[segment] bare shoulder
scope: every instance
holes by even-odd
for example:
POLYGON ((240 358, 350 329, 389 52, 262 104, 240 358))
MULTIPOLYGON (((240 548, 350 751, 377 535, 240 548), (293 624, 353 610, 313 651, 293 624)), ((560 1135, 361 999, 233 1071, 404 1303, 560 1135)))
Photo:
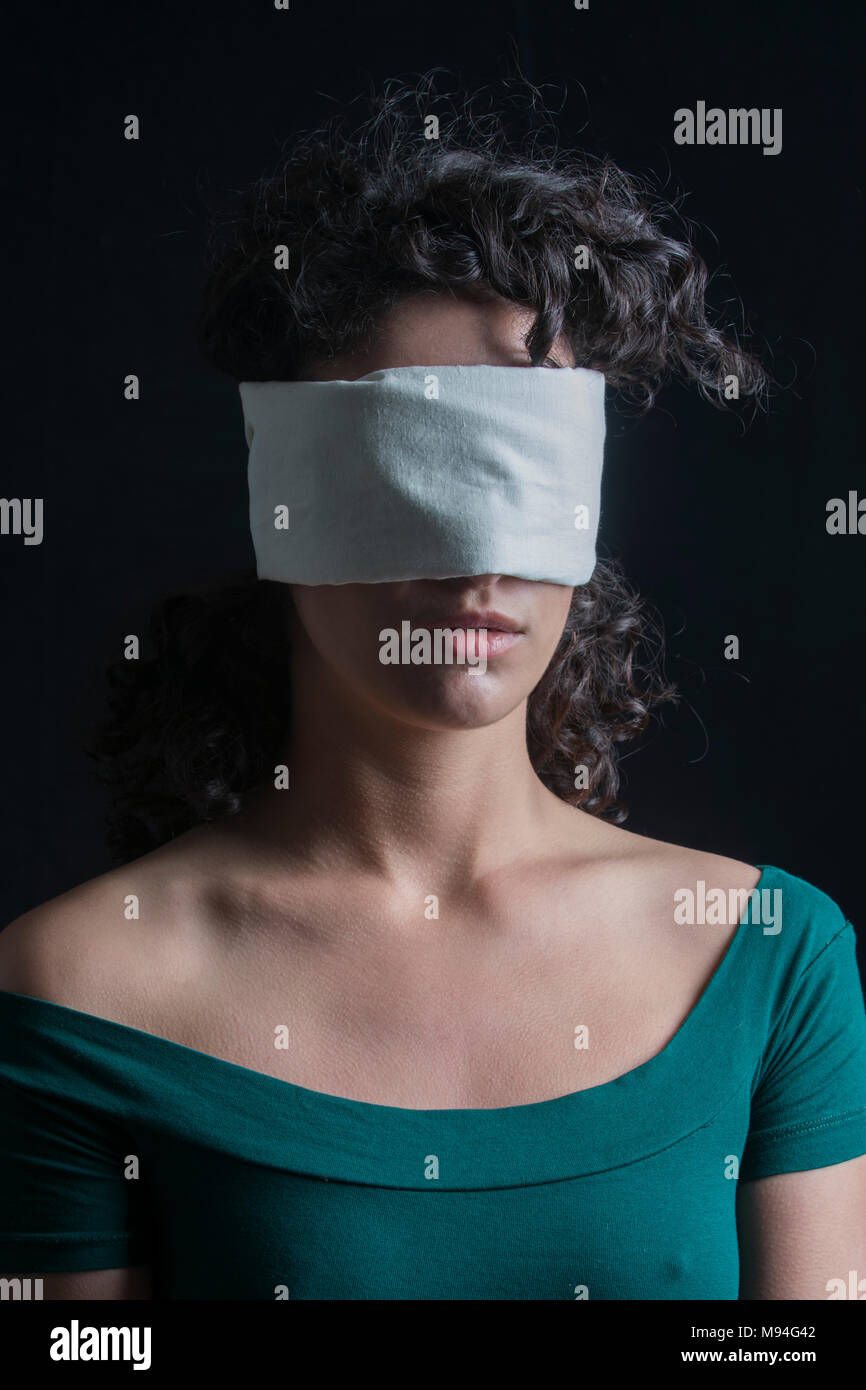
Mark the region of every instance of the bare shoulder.
POLYGON ((606 824, 598 842, 603 886, 625 931, 631 932, 640 925, 641 934, 675 959, 683 956, 717 961, 737 929, 744 904, 740 895, 749 893, 761 883, 762 871, 758 866, 727 856, 647 837, 606 824), (699 908, 714 896, 724 906, 698 931, 683 929, 689 914, 681 909, 693 900, 699 908))
POLYGON ((0 931, 0 989, 31 996, 140 1027, 149 1019, 149 1002, 162 998, 168 982, 179 983, 194 970, 202 952, 202 906, 206 893, 206 881, 197 844, 180 844, 180 839, 76 886, 17 917, 0 931))
POLYGON ((757 886, 761 876, 761 869, 750 863, 712 852, 647 838, 638 854, 638 868, 650 876, 650 881, 656 881, 678 892, 703 884, 706 890, 715 889, 751 889, 757 886))
POLYGON ((711 961, 718 962, 736 932, 750 894, 760 883, 763 871, 748 862, 709 852, 661 842, 651 842, 650 860, 654 865, 651 881, 657 884, 660 908, 673 926, 671 933, 681 951, 693 957, 707 956, 711 961))
POLYGON ((640 884, 644 890, 651 890, 656 882, 666 886, 681 879, 683 887, 701 878, 710 887, 755 887, 761 875, 760 869, 746 861, 645 836, 606 822, 595 821, 593 851, 614 876, 640 884))

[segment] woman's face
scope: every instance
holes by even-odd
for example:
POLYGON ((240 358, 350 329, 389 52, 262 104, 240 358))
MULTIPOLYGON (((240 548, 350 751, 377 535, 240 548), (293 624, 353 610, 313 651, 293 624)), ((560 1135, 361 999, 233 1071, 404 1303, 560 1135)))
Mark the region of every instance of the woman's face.
MULTIPOLYGON (((336 679, 346 694, 404 722, 431 729, 479 728, 504 718, 528 696, 548 666, 564 628, 573 592, 571 587, 495 574, 456 578, 291 587, 295 611, 291 618, 293 648, 309 673, 309 658, 322 662, 321 676, 336 679), (486 627, 487 639, 469 636, 464 663, 386 664, 380 658, 386 628, 400 633, 405 621, 414 629, 486 627)), ((319 380, 352 380, 376 370, 414 365, 500 365, 523 369, 531 365, 524 341, 535 314, 501 300, 420 296, 402 301, 383 322, 375 343, 367 352, 338 359, 310 375, 319 380)), ((560 366, 575 365, 569 345, 560 338, 546 361, 560 366)))

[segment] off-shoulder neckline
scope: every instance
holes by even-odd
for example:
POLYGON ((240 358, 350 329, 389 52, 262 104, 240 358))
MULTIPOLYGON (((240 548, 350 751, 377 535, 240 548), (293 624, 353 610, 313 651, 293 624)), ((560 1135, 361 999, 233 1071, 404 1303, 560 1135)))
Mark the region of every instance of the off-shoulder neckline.
MULTIPOLYGON (((723 955, 692 1008, 663 1048, 645 1061, 606 1082, 546 1099, 503 1106, 427 1108, 395 1106, 360 1100, 310 1088, 147 1031, 84 1011, 26 994, 0 989, 0 997, 27 1002, 60 1019, 74 1020, 77 1027, 92 1032, 104 1029, 106 1036, 135 1038, 140 1048, 163 1050, 166 1057, 173 1055, 190 1065, 211 1066, 237 1078, 246 1078, 249 1084, 263 1084, 283 1089, 307 1104, 335 1105, 371 1115, 442 1117, 514 1116, 537 1114, 542 1107, 562 1107, 578 1097, 599 1097, 612 1088, 623 1088, 637 1078, 647 1079, 651 1072, 667 1065, 685 1047, 702 1023, 720 991, 724 988, 751 924, 743 919, 748 915, 748 907, 743 913, 723 955)), ((755 865, 761 874, 751 893, 766 889, 768 876, 784 872, 770 865, 755 865)))

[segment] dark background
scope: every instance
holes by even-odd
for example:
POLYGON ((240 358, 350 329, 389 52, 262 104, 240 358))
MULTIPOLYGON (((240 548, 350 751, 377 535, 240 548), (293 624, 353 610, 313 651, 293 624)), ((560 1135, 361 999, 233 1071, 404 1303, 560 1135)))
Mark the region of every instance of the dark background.
POLYGON ((865 487, 862 438, 863 187, 862 32, 855 8, 734 1, 723 6, 600 0, 578 13, 570 0, 346 4, 188 3, 43 8, 8 19, 4 138, 13 184, 4 224, 7 299, 5 447, 0 495, 45 498, 45 539, 39 548, 0 536, 3 583, 3 921, 110 867, 102 836, 103 801, 79 742, 103 707, 103 668, 158 595, 252 563, 238 389, 198 361, 193 334, 208 209, 274 166, 282 142, 374 84, 445 66, 447 87, 494 82, 518 65, 554 105, 562 143, 608 153, 629 170, 657 175, 668 198, 683 193, 697 245, 715 273, 711 298, 728 317, 743 307, 752 345, 781 382, 769 409, 744 430, 740 411, 725 416, 682 387, 669 388, 648 418, 610 409, 601 540, 665 620, 668 671, 685 697, 623 762, 630 829, 797 873, 827 891, 857 923, 862 913, 862 573, 865 538, 825 534, 826 500, 865 487), (759 146, 675 146, 673 112, 697 104, 783 109, 783 152, 766 157, 759 146), (121 395, 126 372, 141 376, 142 401, 129 405, 121 395), (125 114, 140 115, 141 141, 123 140, 125 114), (722 658, 725 634, 740 635, 740 661, 722 658))

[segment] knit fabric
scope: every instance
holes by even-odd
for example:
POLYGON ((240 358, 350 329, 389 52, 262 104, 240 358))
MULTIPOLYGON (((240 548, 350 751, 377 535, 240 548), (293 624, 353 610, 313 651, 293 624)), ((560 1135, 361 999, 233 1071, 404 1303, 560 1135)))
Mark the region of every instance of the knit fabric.
POLYGON ((762 866, 760 893, 781 894, 781 930, 767 930, 743 916, 724 957, 692 1012, 660 1054, 613 1081, 555 1099, 494 1109, 416 1110, 355 1101, 308 1089, 120 1024, 23 995, 0 991, 0 1271, 20 1275, 150 1264, 157 1299, 390 1299, 394 1300, 737 1299, 738 1261, 735 1202, 738 1183, 771 1174, 836 1164, 866 1152, 866 1013, 856 964, 854 931, 836 904, 816 887, 778 868, 762 866))

